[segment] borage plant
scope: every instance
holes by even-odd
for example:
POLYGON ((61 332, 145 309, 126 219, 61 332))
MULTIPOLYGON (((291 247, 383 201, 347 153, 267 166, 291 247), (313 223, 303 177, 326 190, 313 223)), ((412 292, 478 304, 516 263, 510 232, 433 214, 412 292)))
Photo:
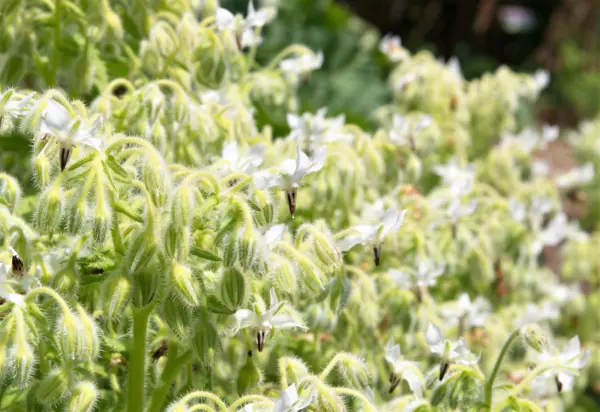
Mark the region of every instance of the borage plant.
POLYGON ((261 67, 254 58, 264 28, 277 10, 249 5, 246 15, 235 15, 209 0, 193 6, 188 2, 95 2, 65 0, 30 2, 14 0, 1 6, 0 162, 7 173, 0 173, 0 319, 1 410, 227 411, 542 410, 581 401, 589 370, 597 370, 597 361, 590 362, 591 345, 597 342, 597 293, 580 285, 597 285, 597 266, 592 263, 598 235, 583 232, 560 211, 560 195, 594 179, 591 165, 554 181, 532 155, 558 137, 556 128, 537 129, 519 120, 519 107, 532 104, 547 81, 543 72, 531 77, 502 68, 475 81, 465 81, 455 60, 446 65, 424 51, 412 56, 398 41, 386 36, 381 49, 396 65, 389 80, 395 100, 373 113, 382 126, 372 134, 326 112, 297 113, 296 86, 322 64, 322 54, 294 44, 261 67), (288 111, 289 136, 273 136, 269 125, 257 125, 253 115, 257 107, 288 111), (565 285, 542 261, 543 249, 563 245, 565 285))

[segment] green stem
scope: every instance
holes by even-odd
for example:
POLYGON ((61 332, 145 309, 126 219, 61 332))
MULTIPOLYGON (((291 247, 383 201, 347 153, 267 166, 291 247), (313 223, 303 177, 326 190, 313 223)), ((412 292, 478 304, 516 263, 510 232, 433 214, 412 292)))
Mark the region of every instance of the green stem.
POLYGON ((176 377, 180 373, 182 365, 188 361, 191 356, 191 352, 189 351, 183 353, 182 355, 178 356, 179 344, 175 341, 169 341, 168 346, 167 362, 162 372, 158 386, 153 390, 148 409, 148 412, 158 412, 162 410, 166 395, 176 377))
POLYGON ((53 34, 54 48, 50 65, 50 75, 48 87, 56 87, 59 59, 59 50, 61 42, 60 37, 61 23, 61 0, 56 0, 55 4, 54 17, 54 30, 53 34))
POLYGON ((128 384, 128 412, 144 411, 145 366, 146 354, 146 337, 148 322, 148 318, 153 306, 151 306, 140 309, 133 308, 133 340, 130 352, 128 384))
POLYGON ((267 403, 267 402, 272 404, 272 401, 268 398, 264 396, 255 394, 251 394, 238 399, 233 403, 229 407, 229 412, 236 412, 239 407, 247 403, 253 402, 263 402, 267 403))
POLYGON ((491 409, 492 401, 493 385, 500 368, 502 362, 510 346, 514 340, 520 333, 520 327, 511 334, 505 343, 497 359, 493 370, 488 381, 485 386, 485 404, 491 409))
POLYGON ((363 402, 363 411, 371 411, 373 412, 377 410, 364 395, 357 391, 347 388, 339 387, 341 388, 335 388, 335 392, 342 395, 351 396, 360 400, 363 402))

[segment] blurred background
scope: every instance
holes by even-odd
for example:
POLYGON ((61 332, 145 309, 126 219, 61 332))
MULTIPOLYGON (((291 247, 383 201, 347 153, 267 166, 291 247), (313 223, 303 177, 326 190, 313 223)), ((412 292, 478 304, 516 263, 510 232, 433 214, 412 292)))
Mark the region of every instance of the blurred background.
MULTIPOLYGON (((572 127, 584 119, 593 117, 600 113, 600 0, 541 0, 519 1, 485 0, 261 0, 262 5, 277 4, 279 18, 267 27, 265 41, 259 50, 259 56, 265 59, 292 42, 301 42, 316 50, 323 50, 326 64, 301 88, 303 111, 313 111, 327 105, 331 115, 345 113, 348 120, 368 129, 374 127, 370 114, 373 109, 389 100, 386 80, 391 66, 378 51, 379 38, 386 33, 400 35, 403 45, 412 51, 426 49, 446 60, 454 55, 458 58, 466 78, 473 78, 504 64, 518 71, 532 72, 542 67, 550 71, 552 80, 537 108, 535 116, 542 122, 572 127)), ((224 7, 243 12, 247 9, 247 0, 220 0, 224 7)))

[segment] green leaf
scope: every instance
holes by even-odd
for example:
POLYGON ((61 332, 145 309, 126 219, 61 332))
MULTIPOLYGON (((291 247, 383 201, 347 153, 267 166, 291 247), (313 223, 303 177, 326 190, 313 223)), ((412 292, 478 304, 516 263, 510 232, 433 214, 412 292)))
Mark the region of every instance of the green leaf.
POLYGON ((213 295, 209 295, 207 299, 207 309, 212 312, 218 314, 231 315, 236 311, 229 308, 222 303, 217 297, 213 295))
POLYGON ((217 262, 222 260, 219 256, 212 253, 203 249, 193 246, 192 246, 190 250, 191 254, 198 257, 203 259, 217 262))

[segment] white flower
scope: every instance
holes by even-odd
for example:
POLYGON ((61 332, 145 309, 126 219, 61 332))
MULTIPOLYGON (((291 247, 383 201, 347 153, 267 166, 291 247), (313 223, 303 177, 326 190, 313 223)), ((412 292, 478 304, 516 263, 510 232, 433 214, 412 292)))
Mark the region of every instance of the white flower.
POLYGON ((545 321, 558 319, 560 315, 560 309, 556 302, 546 301, 540 305, 533 303, 528 303, 525 308, 525 314, 516 320, 515 325, 517 328, 530 323, 537 323, 545 321))
POLYGON ((25 298, 22 294, 14 293, 14 291, 10 285, 11 282, 9 278, 10 267, 5 264, 0 262, 0 298, 4 299, 16 305, 23 305, 25 298))
POLYGON ((297 391, 295 384, 293 384, 281 392, 279 397, 275 403, 274 407, 273 412, 297 412, 302 410, 308 407, 312 402, 315 395, 312 391, 309 396, 304 398, 300 398, 297 391))
POLYGON ((415 81, 418 77, 419 76, 415 73, 409 73, 399 78, 394 80, 393 87, 395 91, 399 91, 401 90, 407 85, 415 81))
POLYGON ((541 290, 548 298, 553 300, 560 304, 565 304, 570 302, 576 299, 581 293, 580 286, 576 283, 570 285, 566 285, 558 282, 550 282, 545 279, 539 282, 539 286, 541 290))
POLYGON ((589 359, 590 353, 590 347, 583 351, 580 344, 579 338, 575 335, 565 346, 560 353, 555 347, 541 353, 538 357, 540 363, 548 364, 550 367, 549 371, 543 374, 543 376, 555 377, 559 393, 564 390, 568 391, 572 389, 575 376, 579 376, 579 371, 585 366, 589 359))
POLYGON ((26 112, 33 97, 33 93, 17 98, 19 96, 14 94, 14 90, 10 89, 0 94, 0 128, 5 125, 13 126, 16 119, 26 112))
POLYGON ((402 379, 408 383, 410 389, 417 397, 421 398, 423 395, 424 378, 417 363, 415 362, 405 360, 401 354, 400 346, 394 343, 393 339, 390 339, 387 344, 386 348, 385 357, 392 367, 392 374, 390 377, 390 381, 391 385, 390 392, 392 392, 402 379))
POLYGON ((305 113, 300 116, 291 113, 287 115, 287 121, 291 131, 289 138, 296 139, 301 143, 305 138, 311 144, 322 144, 335 141, 341 141, 350 142, 353 136, 343 131, 346 116, 342 115, 328 119, 325 117, 327 110, 326 108, 320 108, 315 115, 309 113, 305 113))
POLYGON ((560 131, 559 127, 557 126, 544 125, 542 129, 542 136, 540 144, 540 148, 544 148, 548 145, 546 144, 553 142, 559 137, 560 131))
POLYGON ((548 226, 539 232, 533 241, 531 247, 531 251, 535 257, 540 253, 545 246, 558 246, 563 240, 568 239, 579 242, 587 240, 590 236, 588 234, 580 230, 576 222, 572 223, 569 223, 566 214, 562 212, 558 212, 555 216, 548 225, 548 226))
POLYGON ((267 171, 256 172, 253 176, 254 183, 258 189, 265 189, 273 187, 278 187, 286 191, 287 199, 290 212, 293 217, 296 207, 296 198, 297 190, 301 185, 301 180, 308 174, 318 171, 323 167, 326 157, 326 147, 322 146, 315 151, 311 158, 301 151, 299 143, 297 146, 297 155, 296 160, 290 159, 283 162, 279 167, 278 173, 274 173, 267 171))
POLYGON ((252 146, 246 156, 241 156, 239 152, 238 143, 234 141, 225 145, 224 146, 222 152, 222 158, 226 165, 225 169, 227 173, 234 173, 239 172, 247 174, 253 173, 262 163, 264 158, 265 146, 263 145, 258 145, 252 146))
POLYGON ((218 8, 216 12, 216 25, 218 30, 222 32, 229 31, 233 32, 237 39, 240 48, 252 47, 261 43, 263 39, 255 33, 255 28, 261 28, 267 23, 272 20, 275 14, 275 9, 271 8, 265 8, 258 11, 255 10, 251 0, 248 5, 248 12, 245 19, 238 15, 234 16, 231 12, 223 8, 218 8))
POLYGON ((532 163, 532 173, 534 177, 546 177, 549 175, 550 171, 550 167, 547 161, 535 160, 532 163))
POLYGON ((461 67, 460 62, 456 56, 453 56, 448 60, 447 65, 448 69, 451 71, 458 80, 462 80, 464 79, 461 67))
POLYGON ((525 205, 514 198, 510 198, 508 202, 508 208, 510 216, 517 222, 523 223, 526 217, 527 213, 525 205))
POLYGON ((453 225, 457 224, 460 218, 467 216, 471 214, 476 210, 477 204, 476 200, 471 200, 467 203, 463 204, 459 198, 453 198, 448 205, 446 213, 450 221, 453 225))
POLYGON ((408 52, 402 47, 401 43, 401 39, 397 36, 386 34, 382 39, 379 46, 379 50, 388 57, 391 61, 395 63, 400 61, 408 57, 408 52))
POLYGON ((561 189, 569 189, 590 183, 594 178, 595 173, 594 169, 594 165, 591 163, 586 163, 584 166, 572 169, 566 173, 561 175, 555 179, 556 185, 561 189))
POLYGON ((536 87, 538 91, 540 91, 546 88, 550 82, 550 75, 548 71, 546 70, 537 70, 533 76, 533 79, 536 87))
POLYGON ((426 259, 420 259, 416 269, 408 273, 393 269, 389 271, 389 275, 402 289, 411 289, 415 288, 424 289, 435 285, 439 277, 444 273, 445 267, 444 265, 436 265, 433 261, 426 259))
POLYGON ((490 313, 490 306, 488 301, 484 297, 478 296, 473 302, 467 293, 462 293, 456 301, 441 308, 440 311, 443 317, 449 320, 456 320, 464 326, 468 328, 473 327, 483 327, 486 320, 490 313))
POLYGON ((66 108, 53 100, 49 100, 42 117, 40 131, 42 135, 52 135, 60 142, 60 154, 61 170, 64 170, 70 158, 73 146, 88 146, 100 151, 102 145, 102 139, 95 137, 101 125, 102 119, 97 116, 90 126, 87 121, 78 117, 71 118, 66 108))
POLYGON ((269 332, 274 329, 285 329, 296 328, 306 329, 306 327, 300 323, 292 316, 288 314, 278 314, 285 304, 279 302, 273 287, 270 291, 270 306, 263 314, 246 309, 239 310, 233 315, 236 322, 235 334, 241 329, 250 328, 255 328, 257 331, 257 344, 260 353, 264 348, 265 339, 269 332))
POLYGON ((402 116, 397 114, 394 114, 392 122, 393 122, 392 128, 389 133, 390 139, 391 141, 400 146, 410 146, 411 150, 415 151, 416 147, 414 136, 421 130, 428 127, 432 124, 432 117, 428 115, 421 116, 417 122, 409 122, 409 120, 402 116))
POLYGON ((318 69, 322 66, 324 59, 323 54, 320 50, 317 54, 304 54, 301 56, 293 58, 285 59, 280 62, 279 66, 283 72, 291 74, 300 75, 304 75, 318 69))
POLYGON ((436 165, 433 169, 436 174, 442 178, 442 183, 450 188, 451 193, 457 196, 468 194, 472 191, 475 179, 475 166, 471 164, 461 168, 455 158, 445 165, 436 165))
POLYGON ((349 236, 338 242, 338 246, 342 252, 347 251, 358 244, 368 245, 373 247, 375 262, 379 266, 381 249, 385 237, 390 233, 394 233, 399 229, 403 222, 406 210, 399 212, 394 208, 386 210, 381 223, 366 225, 357 225, 352 229, 358 234, 349 236))
POLYGON ((426 340, 432 353, 439 355, 441 359, 440 372, 439 380, 442 380, 451 364, 473 365, 478 362, 478 357, 473 354, 468 348, 464 339, 462 338, 455 342, 445 339, 442 333, 438 327, 431 323, 430 322, 426 334, 426 340))

